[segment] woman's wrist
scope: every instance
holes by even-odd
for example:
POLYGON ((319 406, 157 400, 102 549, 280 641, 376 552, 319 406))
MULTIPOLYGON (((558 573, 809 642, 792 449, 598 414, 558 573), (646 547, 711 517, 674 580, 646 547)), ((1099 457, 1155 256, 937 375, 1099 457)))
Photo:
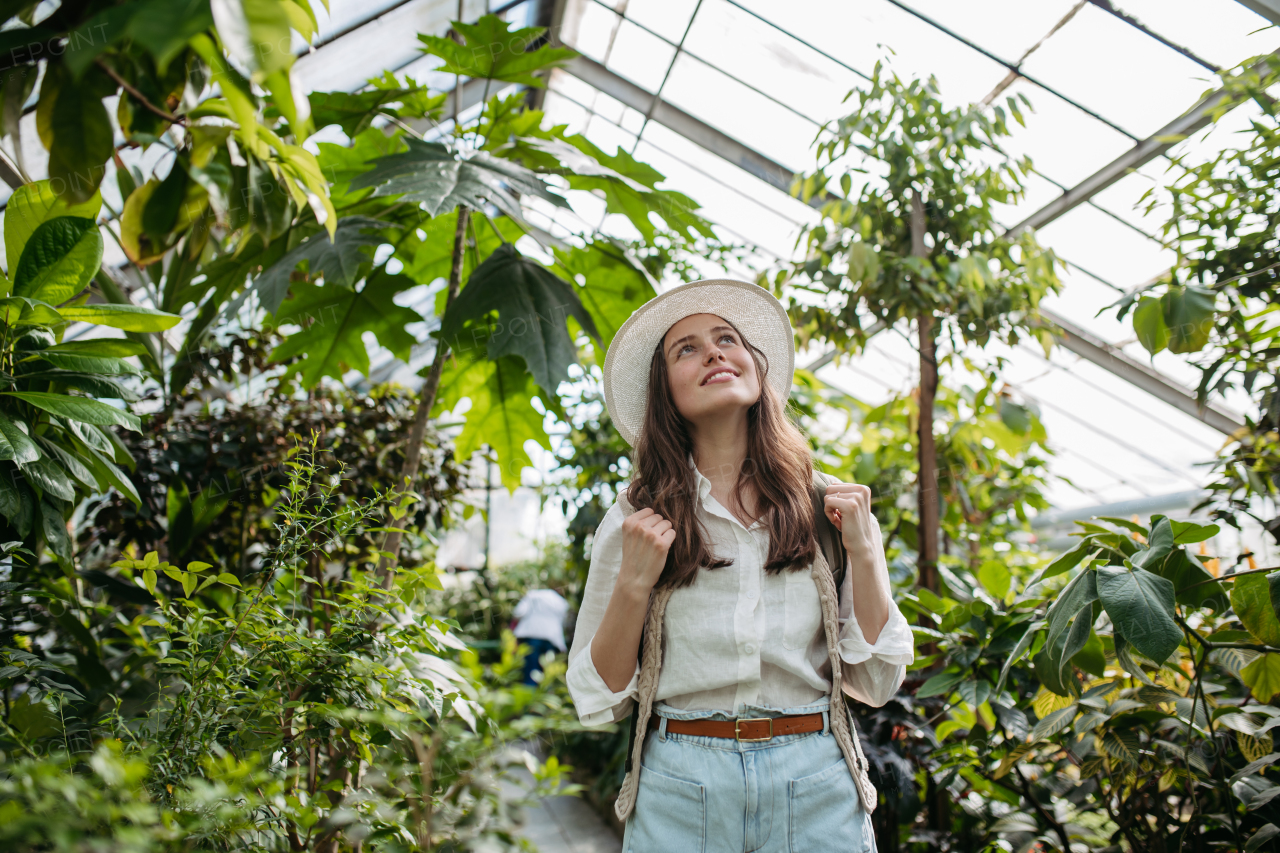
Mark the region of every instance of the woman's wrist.
POLYGON ((632 576, 624 570, 619 576, 615 584, 614 595, 620 596, 627 604, 646 605, 652 591, 652 585, 646 584, 641 580, 632 576))

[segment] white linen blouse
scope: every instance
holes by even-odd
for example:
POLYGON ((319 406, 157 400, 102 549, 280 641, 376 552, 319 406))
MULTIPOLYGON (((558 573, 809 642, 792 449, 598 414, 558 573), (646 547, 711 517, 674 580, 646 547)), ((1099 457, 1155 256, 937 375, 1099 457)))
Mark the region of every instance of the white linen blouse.
MULTIPOLYGON (((748 529, 710 494, 711 481, 697 472, 699 495, 696 511, 715 555, 734 560, 729 567, 699 571, 693 583, 672 593, 664 621, 664 656, 655 699, 681 710, 722 710, 737 716, 747 706, 783 709, 804 706, 831 694, 830 661, 822 628, 818 592, 809 571, 764 572, 769 546, 769 530, 757 521, 748 529)), ((615 503, 596 530, 589 573, 565 677, 582 724, 590 726, 615 722, 629 715, 637 693, 639 664, 628 686, 613 693, 595 668, 590 649, 616 583, 622 559, 622 509, 615 503)), ((895 602, 875 644, 867 642, 853 612, 852 572, 847 570, 840 596, 840 654, 845 692, 868 705, 881 706, 892 697, 905 678, 905 666, 914 660, 914 639, 909 625, 895 602)), ((886 571, 882 549, 877 556, 880 571, 886 571)))

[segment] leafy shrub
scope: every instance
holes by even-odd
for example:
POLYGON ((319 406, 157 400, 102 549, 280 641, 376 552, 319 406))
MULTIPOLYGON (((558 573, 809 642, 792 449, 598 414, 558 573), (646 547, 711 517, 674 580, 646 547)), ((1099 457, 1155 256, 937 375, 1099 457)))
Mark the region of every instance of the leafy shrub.
MULTIPOLYGON (((387 585, 376 568, 380 552, 355 544, 380 526, 391 508, 383 495, 367 501, 344 498, 342 478, 316 468, 314 441, 290 453, 273 523, 275 538, 256 569, 240 577, 203 562, 171 564, 154 552, 115 561, 107 592, 147 601, 127 614, 80 592, 64 577, 59 586, 37 575, 15 571, 11 585, 24 607, 58 609, 81 646, 45 648, 10 618, 2 672, 8 705, 1 746, 7 758, 0 776, 0 814, 23 814, 1 831, 14 850, 83 849, 99 843, 140 850, 219 849, 238 846, 339 851, 361 842, 370 849, 453 849, 487 839, 511 846, 512 806, 496 785, 503 763, 520 757, 504 747, 564 718, 554 668, 538 690, 519 685, 519 656, 510 637, 497 662, 486 667, 422 606, 427 591, 438 586, 432 567, 401 568, 387 585), (116 617, 85 625, 83 612, 96 608, 116 617)), ((534 767, 540 788, 557 785, 564 768, 552 762, 534 767)))

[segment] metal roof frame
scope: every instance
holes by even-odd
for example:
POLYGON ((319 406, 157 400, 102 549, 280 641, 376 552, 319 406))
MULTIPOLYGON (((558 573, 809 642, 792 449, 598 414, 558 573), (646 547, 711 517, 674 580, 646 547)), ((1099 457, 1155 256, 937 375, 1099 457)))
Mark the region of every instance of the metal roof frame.
MULTIPOLYGON (((658 98, 648 91, 584 56, 579 56, 565 65, 564 70, 629 107, 652 116, 652 120, 789 194, 795 174, 765 155, 658 98)), ((1100 339, 1053 312, 1043 308, 1040 313, 1063 332, 1062 346, 1225 434, 1232 434, 1243 426, 1238 416, 1218 406, 1201 407, 1194 394, 1173 380, 1131 358, 1117 347, 1100 339)), ((833 351, 816 360, 808 369, 815 370, 830 362, 837 354, 833 351)), ((1082 196, 1075 204, 1087 200, 1082 196)))

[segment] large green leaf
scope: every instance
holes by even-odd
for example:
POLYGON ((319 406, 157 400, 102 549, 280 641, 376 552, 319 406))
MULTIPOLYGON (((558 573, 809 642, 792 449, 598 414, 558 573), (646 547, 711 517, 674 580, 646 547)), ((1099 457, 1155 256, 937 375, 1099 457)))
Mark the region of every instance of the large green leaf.
POLYGON ((1139 341, 1148 352, 1154 355, 1166 348, 1169 340, 1169 329, 1165 324, 1162 306, 1159 299, 1152 297, 1142 297, 1133 313, 1133 322, 1139 341))
POLYGON ((1047 612, 1048 628, 1046 640, 1046 648, 1051 648, 1057 645, 1060 637, 1067 629, 1071 621, 1084 608, 1088 607, 1098 598, 1097 579, 1095 572, 1090 570, 1083 570, 1064 587, 1047 612))
POLYGON ((555 255, 568 278, 583 285, 577 291, 594 322, 601 347, 596 360, 603 366, 603 354, 620 328, 636 309, 656 295, 647 278, 623 253, 618 246, 593 244, 585 248, 574 248, 566 252, 556 251, 555 255))
POLYGON ((281 305, 275 319, 278 324, 295 323, 304 327, 274 349, 271 359, 280 362, 300 355, 303 359, 290 369, 300 372, 303 384, 309 388, 326 376, 340 378, 349 370, 356 370, 367 375, 370 355, 361 335, 371 331, 381 344, 402 360, 408 360, 415 338, 406 331, 406 325, 424 319, 413 310, 395 304, 393 296, 415 284, 405 276, 388 274, 381 270, 368 278, 359 292, 331 284, 322 287, 308 284, 294 285, 295 297, 281 305))
POLYGON ((1228 604, 1222 585, 1214 582, 1214 577, 1206 570, 1201 562, 1184 548, 1177 548, 1172 551, 1155 570, 1157 574, 1170 580, 1174 585, 1177 603, 1195 607, 1208 606, 1216 611, 1225 610, 1228 604))
POLYGON ((127 36, 152 55, 159 73, 164 76, 170 62, 181 52, 189 38, 213 26, 209 0, 142 0, 135 2, 108 7, 81 24, 68 38, 63 60, 75 76, 81 75, 104 50, 127 36))
POLYGON ((78 218, 95 219, 100 211, 102 202, 100 194, 95 194, 85 202, 75 203, 57 195, 47 179, 22 185, 12 195, 5 206, 4 227, 4 238, 7 267, 11 275, 16 269, 29 238, 40 225, 50 220, 65 216, 78 218))
POLYGON ((97 355, 88 355, 75 352, 51 351, 47 349, 39 352, 40 358, 59 369, 88 373, 112 375, 134 375, 140 372, 137 367, 120 358, 97 355))
POLYGON ((100 267, 104 248, 100 232, 93 220, 67 216, 46 221, 36 228, 23 251, 13 278, 13 295, 56 304, 63 302, 75 296, 87 286, 100 267))
POLYGON ((97 489, 98 483, 91 469, 81 458, 52 441, 42 437, 37 439, 44 450, 46 456, 56 460, 62 468, 75 480, 91 491, 97 489))
MULTIPOLYGON (((72 558, 73 547, 62 512, 47 501, 42 500, 39 507, 41 522, 41 531, 47 546, 64 565, 69 564, 72 558)), ((69 619, 75 619, 68 614, 69 619)))
POLYGON ((0 322, 13 326, 53 326, 67 322, 61 313, 46 303, 22 297, 5 297, 0 300, 0 322))
POLYGON ((160 74, 164 74, 169 64, 185 47, 189 38, 210 28, 213 24, 209 0, 145 0, 135 6, 136 12, 129 20, 127 33, 135 42, 149 51, 154 59, 160 74))
POLYGON ((1168 518, 1160 518, 1152 528, 1147 548, 1133 556, 1132 561, 1134 566, 1154 571, 1165 559, 1172 550, 1174 543, 1174 534, 1168 518))
POLYGON ((568 379, 568 366, 576 361, 576 348, 566 326, 567 316, 573 316, 589 334, 598 337, 594 321, 579 299, 574 287, 540 264, 521 256, 511 243, 497 248, 476 270, 444 316, 439 335, 455 349, 465 349, 467 344, 459 340, 467 323, 482 323, 491 312, 498 312, 498 321, 491 329, 487 344, 489 356, 495 359, 505 355, 520 355, 540 387, 553 394, 560 382, 568 379))
POLYGON ((229 53, 242 67, 253 70, 255 82, 259 82, 271 73, 288 69, 293 62, 289 16, 280 0, 210 0, 212 15, 218 34, 229 53))
POLYGON ((46 348, 41 351, 42 355, 54 353, 87 357, 116 358, 123 358, 146 353, 146 347, 139 342, 118 338, 91 338, 63 342, 46 348))
POLYGON ((102 483, 114 487, 128 498, 138 507, 141 503, 140 497, 130 478, 108 458, 104 455, 91 448, 85 448, 85 454, 83 458, 93 467, 95 473, 102 483))
POLYGON ((69 501, 73 500, 75 496, 75 487, 69 475, 55 462, 45 455, 40 458, 21 466, 23 474, 26 478, 44 492, 55 496, 62 500, 69 501))
POLYGON ((492 447, 498 457, 502 481, 511 491, 520 485, 522 468, 533 464, 524 447, 525 441, 532 440, 550 450, 550 441, 543 427, 543 416, 533 408, 531 401, 538 391, 520 360, 509 355, 495 360, 479 354, 472 358, 460 358, 444 370, 434 412, 452 409, 463 398, 470 399, 471 406, 466 413, 466 425, 456 441, 456 454, 465 459, 485 445, 492 447))
POLYGON ((57 311, 68 322, 81 322, 115 328, 130 332, 157 332, 171 328, 181 321, 181 316, 143 306, 108 303, 96 303, 94 304, 64 306, 57 311))
POLYGON ((7 460, 12 460, 20 464, 30 463, 40 457, 40 452, 24 428, 8 418, 0 415, 0 459, 7 460))
MULTIPOLYGON (((354 139, 368 129, 373 120, 381 115, 397 116, 403 113, 394 104, 408 105, 406 112, 437 112, 447 98, 446 94, 430 95, 425 87, 410 88, 379 79, 376 85, 356 93, 340 92, 314 92, 309 95, 312 119, 317 129, 336 123, 347 136, 354 139)), ((380 129, 377 135, 388 138, 380 129)))
POLYGON ((647 241, 653 240, 658 232, 650 214, 657 215, 671 229, 690 239, 715 236, 708 221, 697 214, 698 206, 691 198, 673 190, 659 190, 654 187, 666 177, 646 164, 642 164, 620 148, 612 155, 607 155, 582 137, 570 135, 565 141, 616 173, 617 177, 596 173, 590 169, 566 177, 572 189, 600 192, 605 199, 607 212, 625 215, 647 241))
POLYGON ((1203 287, 1190 285, 1186 286, 1172 286, 1160 299, 1164 320, 1168 330, 1168 347, 1171 352, 1178 353, 1196 352, 1204 348, 1212 331, 1215 313, 1213 292, 1203 287))
POLYGON ((48 172, 51 184, 57 193, 73 202, 86 202, 94 197, 105 174, 105 165, 114 152, 114 131, 102 98, 115 92, 116 85, 95 68, 78 81, 67 80, 57 88, 48 130, 52 136, 49 148, 48 172))
POLYGON ((370 170, 356 177, 350 184, 352 190, 375 187, 374 196, 402 196, 407 200, 419 203, 432 215, 464 205, 473 208, 483 208, 487 200, 512 219, 522 220, 519 201, 513 191, 536 196, 561 207, 569 207, 564 198, 552 192, 535 173, 515 163, 498 159, 483 151, 472 153, 468 159, 461 159, 442 144, 406 138, 407 151, 378 158, 370 170))
POLYGON ((1158 664, 1163 663, 1179 645, 1184 636, 1173 618, 1175 594, 1173 583, 1141 568, 1103 567, 1097 570, 1097 586, 1099 598, 1117 630, 1142 654, 1158 664))
POLYGON ((436 71, 468 77, 498 80, 542 88, 547 84, 533 73, 559 64, 577 55, 571 49, 544 44, 536 50, 526 50, 545 32, 543 28, 508 29, 509 23, 494 15, 484 15, 474 25, 454 20, 453 25, 466 44, 459 44, 450 38, 431 35, 418 35, 425 45, 424 52, 445 59, 445 64, 436 71))
POLYGON ((141 421, 138 416, 98 401, 86 398, 45 392, 3 392, 4 396, 14 397, 52 414, 69 419, 96 425, 118 425, 140 433, 141 421))
POLYGON ((1251 690, 1258 701, 1264 703, 1269 703, 1274 695, 1280 692, 1280 654, 1270 653, 1264 653, 1242 668, 1240 672, 1241 679, 1251 690))
POLYGON ((1034 575, 1027 584, 1028 588, 1046 579, 1056 576, 1076 567, 1091 551, 1096 550, 1097 546, 1090 537, 1086 537, 1071 549, 1053 560, 1049 565, 1034 575))
POLYGON ((1280 623, 1271 602, 1270 585, 1266 577, 1260 574, 1242 574, 1232 584, 1230 599, 1236 616, 1249 632, 1263 644, 1280 647, 1280 623))
MULTIPOLYGON (((357 279, 362 266, 372 265, 372 256, 367 250, 384 242, 380 235, 365 233, 386 228, 389 224, 360 215, 339 220, 333 239, 326 233, 318 231, 263 272, 252 285, 263 308, 270 313, 276 313, 288 294, 293 273, 301 263, 307 263, 307 280, 323 278, 326 284, 338 288, 350 289, 357 279)), ((247 291, 228 311, 236 311, 247 295, 247 291)))

